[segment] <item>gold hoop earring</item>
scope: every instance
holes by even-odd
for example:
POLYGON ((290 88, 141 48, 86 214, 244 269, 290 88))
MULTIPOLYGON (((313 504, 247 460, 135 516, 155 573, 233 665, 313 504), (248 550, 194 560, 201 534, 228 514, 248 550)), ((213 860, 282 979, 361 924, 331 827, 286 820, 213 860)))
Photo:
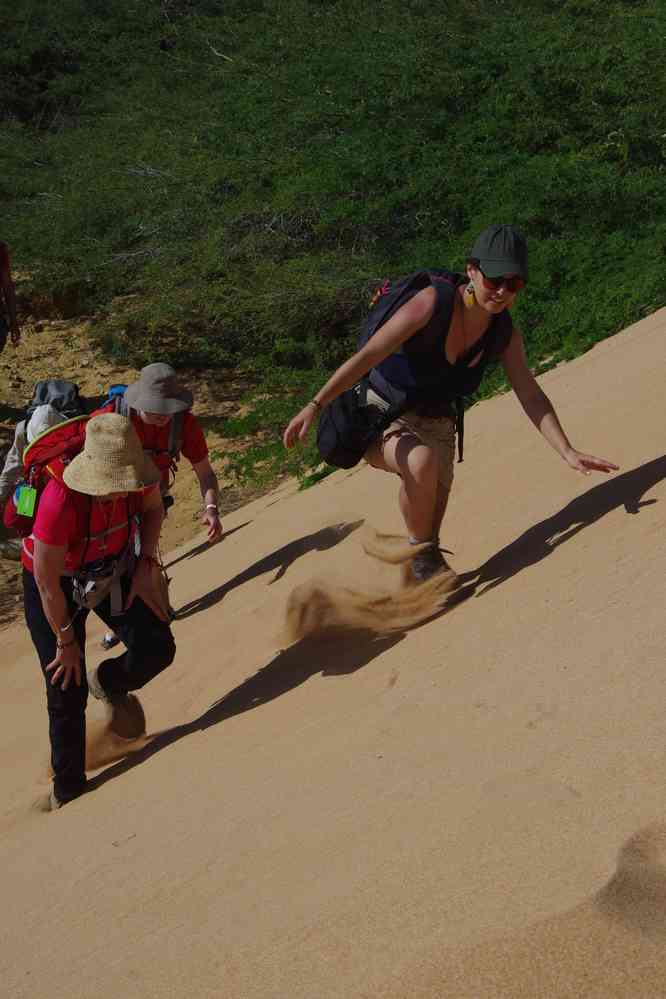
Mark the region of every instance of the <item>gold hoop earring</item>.
POLYGON ((466 287, 463 294, 463 298, 464 304, 467 309, 471 309, 476 303, 476 298, 472 281, 470 281, 466 287))

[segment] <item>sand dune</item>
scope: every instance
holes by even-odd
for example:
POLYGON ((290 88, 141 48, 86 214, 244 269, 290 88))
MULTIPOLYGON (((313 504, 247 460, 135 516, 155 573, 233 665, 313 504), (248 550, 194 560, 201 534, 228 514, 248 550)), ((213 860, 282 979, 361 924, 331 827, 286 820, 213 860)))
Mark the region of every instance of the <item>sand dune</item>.
MULTIPOLYGON (((466 449, 442 536, 461 588, 413 596, 399 591, 400 566, 366 554, 369 536, 400 533, 395 481, 365 467, 338 473, 303 494, 288 484, 227 517, 225 540, 215 549, 192 543, 171 556, 178 656, 171 669, 142 692, 150 737, 135 744, 108 739, 97 704, 89 705, 91 792, 51 816, 31 807, 48 786, 46 715, 38 667, 25 630, 17 623, 3 632, 1 865, 3 906, 0 982, 9 999, 215 997, 238 999, 485 997, 666 997, 666 725, 664 721, 666 430, 663 384, 666 310, 661 311, 541 379, 575 445, 618 462, 622 470, 610 478, 576 476, 546 447, 509 395, 482 403, 469 414, 466 449)), ((97 661, 101 624, 89 619, 89 662, 97 661)))

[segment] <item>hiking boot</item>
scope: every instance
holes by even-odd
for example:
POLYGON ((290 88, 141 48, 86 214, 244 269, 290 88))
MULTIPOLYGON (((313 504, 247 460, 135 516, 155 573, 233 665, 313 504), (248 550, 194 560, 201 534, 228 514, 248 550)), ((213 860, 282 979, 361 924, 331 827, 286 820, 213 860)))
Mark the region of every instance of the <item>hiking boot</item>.
POLYGON ((109 728, 118 737, 130 740, 139 738, 146 733, 146 718, 141 704, 136 695, 128 693, 113 701, 111 707, 109 722, 109 728))
POLYGON ((450 573, 453 571, 444 558, 437 544, 433 542, 423 551, 412 557, 410 565, 411 575, 414 582, 423 582, 440 573, 446 572, 450 573))
POLYGON ((45 811, 54 811, 58 810, 62 807, 64 803, 56 796, 54 789, 51 790, 46 803, 45 811))
POLYGON ((104 703, 107 709, 109 729, 116 735, 125 739, 135 739, 146 733, 146 721, 144 712, 140 702, 134 694, 108 694, 101 685, 98 675, 98 669, 94 668, 87 672, 88 688, 92 696, 104 703))
POLYGON ((120 639, 114 632, 108 631, 104 636, 100 644, 101 648, 107 651, 113 648, 120 643, 120 639))
POLYGON ((60 809, 67 802, 62 802, 56 795, 53 786, 49 793, 41 797, 35 801, 33 807, 38 811, 44 813, 49 813, 60 809))
POLYGON ((98 668, 87 670, 87 678, 89 693, 98 700, 102 701, 108 704, 112 703, 109 696, 99 682, 98 673, 98 668))

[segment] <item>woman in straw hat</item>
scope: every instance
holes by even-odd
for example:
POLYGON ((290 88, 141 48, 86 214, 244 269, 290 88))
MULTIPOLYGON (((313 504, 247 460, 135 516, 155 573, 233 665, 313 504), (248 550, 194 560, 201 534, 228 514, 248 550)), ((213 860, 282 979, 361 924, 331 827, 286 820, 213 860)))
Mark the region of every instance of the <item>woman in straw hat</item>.
POLYGON ((441 270, 421 272, 410 293, 396 299, 396 305, 356 354, 340 366, 314 398, 291 420, 282 437, 287 448, 304 439, 318 413, 366 375, 370 378, 367 401, 382 411, 399 404, 403 411, 366 451, 365 460, 374 467, 400 476, 400 508, 414 552, 410 566, 410 581, 421 582, 441 572, 451 572, 439 549, 439 534, 452 483, 457 422, 453 402, 477 391, 488 363, 501 359, 507 378, 528 417, 569 467, 584 474, 617 470, 615 463, 579 451, 570 444, 551 403, 528 368, 521 333, 514 327, 509 309, 528 280, 528 255, 525 237, 511 225, 491 225, 478 236, 469 254, 464 274, 441 270))
POLYGON ((108 705, 113 731, 130 738, 145 732, 145 721, 139 700, 128 692, 139 689, 172 663, 176 648, 164 608, 160 604, 155 553, 164 513, 159 491, 159 471, 145 454, 130 422, 120 415, 106 414, 92 418, 87 425, 84 449, 65 468, 62 481, 50 479, 39 498, 32 538, 26 540, 23 556, 25 618, 45 676, 54 781, 47 807, 57 808, 81 794, 85 787, 85 713, 88 691, 108 705), (97 669, 85 672, 85 621, 92 607, 102 620, 113 625, 127 648, 122 655, 103 661, 97 669), (135 558, 137 521, 140 525, 141 555, 135 558))

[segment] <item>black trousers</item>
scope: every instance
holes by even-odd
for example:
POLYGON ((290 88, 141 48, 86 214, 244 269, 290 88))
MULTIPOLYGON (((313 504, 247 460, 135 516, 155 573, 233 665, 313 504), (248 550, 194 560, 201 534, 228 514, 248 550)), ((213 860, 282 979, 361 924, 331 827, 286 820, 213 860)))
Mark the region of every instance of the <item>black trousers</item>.
MULTIPOLYGON (((56 656, 56 639, 44 612, 40 594, 33 575, 24 569, 23 574, 24 605, 26 622, 36 649, 46 684, 47 705, 55 795, 63 803, 79 795, 85 787, 85 713, 88 691, 83 653, 81 687, 72 680, 65 691, 60 684, 51 684, 52 673, 46 673, 45 668, 56 656)), ((163 622, 137 596, 128 611, 119 616, 111 617, 110 595, 93 610, 124 641, 126 651, 101 663, 98 674, 100 685, 111 695, 139 689, 172 663, 175 655, 175 643, 169 625, 163 622)), ((70 618, 74 616, 74 629, 81 651, 85 651, 85 623, 89 611, 77 609, 72 597, 72 579, 62 576, 60 584, 67 601, 70 618)), ((127 596, 131 582, 129 576, 122 579, 123 598, 127 596)))

